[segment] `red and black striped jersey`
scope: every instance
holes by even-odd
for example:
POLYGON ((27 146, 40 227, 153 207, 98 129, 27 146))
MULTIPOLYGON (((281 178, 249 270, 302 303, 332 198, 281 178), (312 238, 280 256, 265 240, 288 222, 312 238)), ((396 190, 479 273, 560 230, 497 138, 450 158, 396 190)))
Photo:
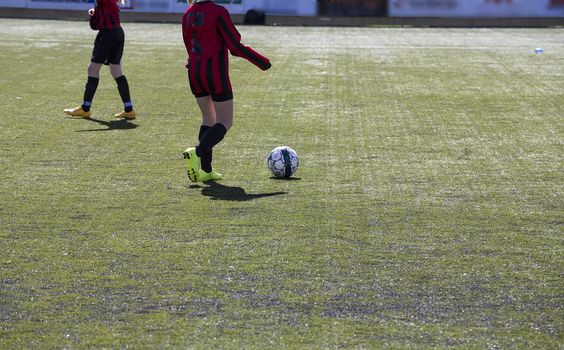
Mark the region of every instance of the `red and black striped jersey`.
POLYGON ((214 3, 213 1, 202 1, 194 3, 187 9, 182 18, 182 28, 183 38, 189 57, 190 61, 199 61, 218 56, 226 47, 230 51, 232 55, 244 58, 258 67, 263 70, 269 69, 271 65, 268 59, 251 48, 241 43, 241 36, 234 25, 227 10, 223 7, 214 3))
POLYGON ((90 18, 90 22, 91 28, 95 30, 105 29, 120 28, 120 10, 116 0, 95 0, 94 15, 90 18))

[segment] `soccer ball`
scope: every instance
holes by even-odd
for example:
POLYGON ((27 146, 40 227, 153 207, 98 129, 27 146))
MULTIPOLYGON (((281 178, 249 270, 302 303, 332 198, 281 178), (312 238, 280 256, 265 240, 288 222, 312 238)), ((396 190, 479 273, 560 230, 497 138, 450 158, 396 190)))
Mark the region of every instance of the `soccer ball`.
POLYGON ((267 159, 267 165, 270 170, 275 177, 280 178, 287 178, 293 175, 296 171, 299 165, 299 159, 296 152, 292 148, 285 146, 281 146, 273 149, 270 153, 267 159))

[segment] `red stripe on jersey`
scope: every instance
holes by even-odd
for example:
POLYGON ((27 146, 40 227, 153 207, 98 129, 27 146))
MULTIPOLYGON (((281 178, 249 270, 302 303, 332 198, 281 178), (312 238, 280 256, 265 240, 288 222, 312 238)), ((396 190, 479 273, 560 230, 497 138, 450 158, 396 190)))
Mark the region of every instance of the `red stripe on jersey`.
POLYGON ((183 15, 182 20, 182 29, 183 39, 189 56, 191 60, 208 60, 210 57, 217 58, 221 49, 228 49, 233 55, 241 57, 249 61, 265 71, 271 66, 269 60, 251 48, 241 44, 241 36, 236 29, 232 22, 228 12, 225 8, 210 1, 192 4, 183 15))
POLYGON ((95 12, 94 14, 97 18, 97 29, 108 29, 117 28, 121 26, 120 21, 120 11, 118 6, 116 0, 97 0, 95 6, 95 12))

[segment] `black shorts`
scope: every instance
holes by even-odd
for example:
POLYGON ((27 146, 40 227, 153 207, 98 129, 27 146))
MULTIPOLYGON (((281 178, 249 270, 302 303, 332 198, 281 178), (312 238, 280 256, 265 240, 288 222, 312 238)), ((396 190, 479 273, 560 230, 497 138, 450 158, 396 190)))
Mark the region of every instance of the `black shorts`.
POLYGON ((211 96, 212 101, 217 102, 225 102, 233 99, 233 95, 232 91, 228 91, 220 93, 212 93, 212 94, 204 92, 196 93, 193 91, 194 96, 197 98, 202 97, 211 96))
POLYGON ((91 62, 102 64, 113 64, 117 65, 121 64, 122 55, 123 55, 125 37, 123 29, 120 27, 116 28, 99 30, 94 43, 94 47, 92 53, 91 62))

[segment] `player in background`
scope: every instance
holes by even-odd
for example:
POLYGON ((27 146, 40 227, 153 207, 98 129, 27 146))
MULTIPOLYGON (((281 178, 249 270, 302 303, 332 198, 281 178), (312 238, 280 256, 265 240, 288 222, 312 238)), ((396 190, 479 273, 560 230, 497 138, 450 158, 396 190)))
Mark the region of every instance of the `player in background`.
POLYGON ((75 108, 63 110, 67 115, 76 116, 87 118, 91 117, 91 106, 99 81, 99 75, 102 65, 109 65, 111 75, 115 79, 119 93, 124 105, 124 110, 114 115, 117 118, 124 118, 130 120, 135 119, 136 115, 131 100, 128 82, 121 69, 121 60, 123 53, 125 39, 124 32, 120 23, 120 11, 118 3, 124 5, 124 0, 96 0, 95 7, 88 11, 90 18, 90 25, 93 30, 98 30, 92 53, 91 62, 88 68, 88 78, 85 88, 83 101, 82 105, 75 108))
POLYGON ((222 175, 212 170, 212 148, 221 141, 233 124, 233 95, 231 83, 229 78, 228 57, 228 52, 235 56, 244 58, 264 71, 272 66, 269 60, 249 47, 241 44, 241 36, 232 22, 228 10, 210 0, 189 0, 191 5, 184 14, 182 18, 182 31, 184 43, 188 54, 188 60, 186 65, 190 87, 202 114, 202 122, 198 137, 199 141, 196 146, 186 149, 183 154, 185 159, 190 180, 194 182, 202 181, 214 181, 222 179, 222 175))

